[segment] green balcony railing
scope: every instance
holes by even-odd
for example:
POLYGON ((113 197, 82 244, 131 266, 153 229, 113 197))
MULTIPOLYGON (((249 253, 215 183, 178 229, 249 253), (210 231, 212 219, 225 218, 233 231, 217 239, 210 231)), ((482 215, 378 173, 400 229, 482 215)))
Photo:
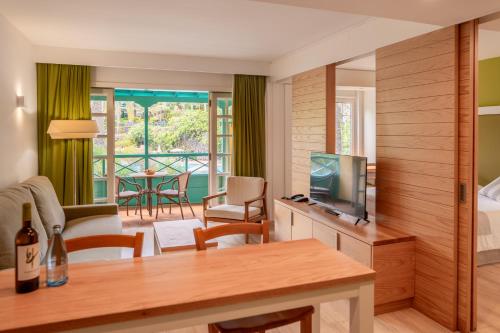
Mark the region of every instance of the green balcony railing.
MULTIPOLYGON (((183 172, 188 171, 192 172, 188 188, 188 194, 192 203, 201 203, 204 196, 208 195, 208 171, 209 153, 162 153, 160 154, 137 154, 115 155, 115 174, 138 183, 144 188, 146 188, 146 183, 145 179, 134 179, 130 174, 141 172, 148 168, 167 173, 164 179, 167 180, 183 172)), ((106 156, 94 156, 93 163, 94 189, 94 197, 96 202, 101 202, 106 201, 107 195, 107 160, 106 156)), ((158 183, 162 181, 162 177, 153 179, 153 187, 155 188, 158 183)), ((129 189, 134 191, 134 188, 129 189)), ((131 202, 132 205, 136 203, 131 202)))

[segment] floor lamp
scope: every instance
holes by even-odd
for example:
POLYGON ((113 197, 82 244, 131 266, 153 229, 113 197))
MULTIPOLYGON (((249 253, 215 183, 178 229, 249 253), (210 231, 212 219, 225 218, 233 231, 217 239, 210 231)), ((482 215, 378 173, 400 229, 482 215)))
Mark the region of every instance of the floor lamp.
POLYGON ((71 140, 73 153, 72 156, 73 178, 73 205, 76 205, 76 140, 79 139, 95 138, 99 132, 97 124, 95 120, 52 120, 49 125, 47 132, 53 140, 71 140))

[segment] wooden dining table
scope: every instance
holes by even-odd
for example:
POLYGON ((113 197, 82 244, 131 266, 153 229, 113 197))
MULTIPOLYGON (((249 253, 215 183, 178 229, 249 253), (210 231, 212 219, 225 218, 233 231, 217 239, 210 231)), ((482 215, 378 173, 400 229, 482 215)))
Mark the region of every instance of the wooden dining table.
POLYGON ((153 174, 147 174, 144 172, 141 172, 137 173, 133 173, 128 176, 129 177, 133 178, 136 183, 136 179, 145 179, 146 181, 146 188, 145 190, 147 202, 147 209, 150 217, 151 216, 153 215, 153 203, 152 196, 155 191, 153 187, 153 180, 157 178, 161 178, 163 182, 164 178, 165 177, 169 175, 165 172, 156 172, 153 174))
POLYGON ((62 331, 85 332, 156 332, 239 318, 314 304, 313 332, 319 332, 320 304, 341 299, 350 299, 350 333, 372 333, 374 317, 374 271, 313 239, 244 246, 225 249, 174 253, 168 256, 160 256, 73 264, 69 265, 69 280, 67 284, 56 288, 41 287, 38 291, 26 294, 16 294, 14 290, 14 269, 0 271, 0 332, 47 332, 62 331))

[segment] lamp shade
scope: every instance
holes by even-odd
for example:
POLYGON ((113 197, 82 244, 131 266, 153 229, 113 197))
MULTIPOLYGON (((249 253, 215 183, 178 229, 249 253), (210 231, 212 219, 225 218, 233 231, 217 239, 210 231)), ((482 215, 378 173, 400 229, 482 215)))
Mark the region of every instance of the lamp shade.
POLYGON ((95 138, 99 132, 97 124, 95 120, 52 120, 47 131, 47 135, 48 133, 52 139, 74 139, 95 138))

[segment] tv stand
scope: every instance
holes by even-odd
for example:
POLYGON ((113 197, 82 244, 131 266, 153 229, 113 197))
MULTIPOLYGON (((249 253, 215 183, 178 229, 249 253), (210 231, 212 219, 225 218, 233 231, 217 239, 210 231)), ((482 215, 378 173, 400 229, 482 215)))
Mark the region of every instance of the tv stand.
POLYGON ((352 217, 332 210, 328 211, 323 207, 283 200, 274 200, 274 240, 281 241, 315 238, 330 247, 373 269, 377 272, 375 280, 375 313, 379 314, 411 306, 414 294, 415 246, 415 237, 385 227, 381 224, 377 224, 374 218, 370 217, 372 223, 368 223, 368 218, 357 220, 355 225, 352 217), (367 222, 360 224, 361 220, 367 222))

